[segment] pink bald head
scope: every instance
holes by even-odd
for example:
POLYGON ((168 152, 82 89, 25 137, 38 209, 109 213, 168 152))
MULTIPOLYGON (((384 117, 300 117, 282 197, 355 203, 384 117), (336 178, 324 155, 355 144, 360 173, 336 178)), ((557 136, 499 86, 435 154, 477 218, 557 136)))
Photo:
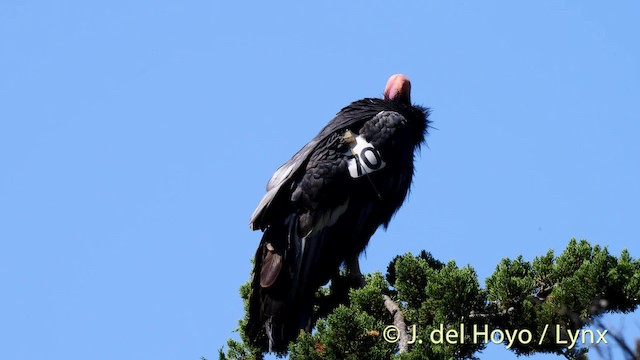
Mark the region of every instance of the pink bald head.
POLYGON ((384 98, 387 100, 393 100, 403 102, 410 103, 411 84, 408 78, 402 74, 393 74, 389 79, 386 85, 384 93, 384 98))

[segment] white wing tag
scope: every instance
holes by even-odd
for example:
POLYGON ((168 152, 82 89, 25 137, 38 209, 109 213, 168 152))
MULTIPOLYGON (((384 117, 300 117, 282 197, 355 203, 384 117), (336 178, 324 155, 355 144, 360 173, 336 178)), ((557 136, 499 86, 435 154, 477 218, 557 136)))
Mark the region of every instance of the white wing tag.
POLYGON ((369 174, 384 168, 386 164, 382 159, 378 150, 363 137, 359 135, 360 136, 355 137, 355 144, 352 144, 351 150, 345 153, 348 157, 348 167, 349 173, 352 178, 358 178, 367 174, 369 174))

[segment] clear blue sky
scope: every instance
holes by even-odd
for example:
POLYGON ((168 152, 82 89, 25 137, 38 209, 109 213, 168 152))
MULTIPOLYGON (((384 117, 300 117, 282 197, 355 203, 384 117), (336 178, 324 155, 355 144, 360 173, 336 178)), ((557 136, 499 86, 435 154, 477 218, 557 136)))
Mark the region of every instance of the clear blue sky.
MULTIPOLYGON (((624 248, 640 258, 640 60, 638 2, 566 1, 461 1, 274 3, 203 1, 59 1, 0 1, 0 359, 197 359, 203 355, 213 360, 243 314, 238 288, 249 277, 250 261, 261 234, 248 230, 248 221, 273 171, 312 137, 341 107, 358 98, 380 96, 388 76, 401 71, 413 81, 413 101, 432 107, 434 127, 418 161, 412 195, 386 232, 378 231, 361 261, 363 271, 384 270, 393 255, 425 249, 441 260, 473 265, 482 283, 502 257, 522 255, 530 260, 552 248, 560 253, 571 237, 585 238, 618 254, 624 248)), ((513 359, 515 355, 493 345, 480 358, 513 359)), ((638 312, 625 320, 626 329, 639 329, 638 312)))

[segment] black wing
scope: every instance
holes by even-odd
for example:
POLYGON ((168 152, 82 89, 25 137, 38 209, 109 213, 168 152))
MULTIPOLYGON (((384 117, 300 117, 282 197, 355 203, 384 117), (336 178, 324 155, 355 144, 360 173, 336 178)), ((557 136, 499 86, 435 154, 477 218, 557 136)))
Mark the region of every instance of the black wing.
MULTIPOLYGON (((316 136, 300 150, 288 161, 277 169, 269 181, 266 188, 267 192, 263 197, 252 215, 249 226, 252 230, 265 229, 274 218, 280 218, 283 214, 278 211, 273 211, 273 204, 280 202, 277 199, 282 197, 281 190, 290 187, 292 179, 302 171, 308 162, 313 152, 317 150, 319 144, 326 140, 328 136, 345 130, 349 128, 357 131, 365 122, 371 119, 379 112, 387 109, 386 104, 383 100, 371 98, 361 100, 353 103, 343 109, 316 136)), ((282 201, 287 202, 288 199, 282 201)))

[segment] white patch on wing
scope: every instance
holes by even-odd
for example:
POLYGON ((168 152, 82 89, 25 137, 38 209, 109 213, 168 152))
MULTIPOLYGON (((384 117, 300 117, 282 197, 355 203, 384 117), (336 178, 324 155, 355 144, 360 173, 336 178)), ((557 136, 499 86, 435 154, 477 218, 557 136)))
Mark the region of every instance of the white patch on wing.
POLYGON ((253 230, 257 230, 258 226, 255 224, 259 217, 262 216, 263 212, 269 205, 274 198, 277 193, 278 188, 272 188, 264 195, 251 217, 249 227, 253 230))
POLYGON ((270 190, 278 186, 284 182, 290 175, 293 171, 296 165, 295 162, 287 166, 286 164, 277 169, 269 181, 267 186, 267 190, 270 190))
POLYGON ((318 142, 317 140, 313 140, 308 143, 301 149, 288 161, 284 164, 278 168, 267 184, 267 190, 278 187, 284 183, 291 176, 294 171, 298 169, 301 164, 308 158, 318 142))
POLYGON ((313 231, 314 233, 322 230, 323 228, 328 227, 334 225, 338 221, 339 217, 345 213, 348 207, 349 201, 348 197, 347 200, 342 204, 332 209, 329 209, 322 214, 314 223, 313 231))
POLYGON ((387 165, 382 159, 380 152, 362 136, 360 135, 355 138, 355 142, 349 151, 344 154, 348 157, 348 170, 351 177, 355 179, 382 169, 387 165))

